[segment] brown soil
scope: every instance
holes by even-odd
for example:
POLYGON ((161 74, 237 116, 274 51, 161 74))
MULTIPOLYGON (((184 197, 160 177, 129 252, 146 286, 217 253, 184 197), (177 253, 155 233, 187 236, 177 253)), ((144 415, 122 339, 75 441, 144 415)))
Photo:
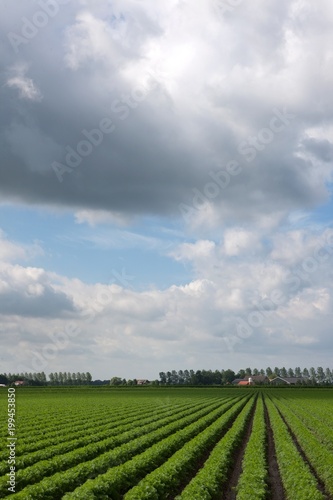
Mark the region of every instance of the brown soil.
POLYGON ((223 486, 223 492, 220 498, 222 500, 236 500, 236 491, 235 489, 238 483, 239 478, 242 471, 242 463, 246 447, 250 437, 252 431, 254 415, 255 414, 256 404, 251 413, 246 432, 242 441, 242 442, 235 451, 233 456, 231 460, 232 468, 228 481, 223 486))
MULTIPOLYGON (((236 419, 243 408, 237 413, 232 420, 219 434, 216 439, 215 443, 208 447, 205 452, 198 460, 195 466, 191 470, 191 474, 187 475, 185 474, 182 482, 178 487, 176 492, 174 492, 168 496, 168 500, 172 500, 183 491, 188 484, 198 472, 202 468, 209 457, 214 448, 220 439, 224 438, 223 437, 233 425, 236 419)), ((245 406, 246 402, 244 405, 245 406)))
POLYGON ((267 498, 270 500, 285 500, 286 496, 284 490, 277 461, 274 441, 273 432, 270 423, 267 409, 265 404, 265 418, 267 434, 267 444, 266 453, 268 465, 268 489, 269 487, 267 498))

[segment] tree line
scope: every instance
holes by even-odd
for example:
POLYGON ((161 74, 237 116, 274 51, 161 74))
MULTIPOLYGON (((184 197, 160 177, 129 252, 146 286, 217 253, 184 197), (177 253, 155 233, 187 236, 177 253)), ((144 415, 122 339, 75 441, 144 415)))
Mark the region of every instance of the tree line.
POLYGON ((0 383, 2 384, 9 385, 18 381, 24 381, 28 385, 41 386, 52 385, 57 385, 61 386, 66 385, 87 385, 92 383, 92 375, 88 372, 58 372, 50 373, 47 380, 46 372, 40 372, 30 373, 24 372, 26 373, 15 373, 17 374, 8 373, 0 374, 0 383))
POLYGON ((253 376, 262 375, 272 379, 278 376, 285 377, 292 377, 303 378, 304 383, 313 384, 333 384, 333 372, 329 367, 324 370, 321 366, 316 369, 314 367, 301 369, 299 366, 294 369, 282 367, 283 368, 274 367, 274 369, 267 367, 266 369, 248 368, 239 370, 237 373, 230 369, 224 370, 185 370, 161 372, 159 374, 160 379, 159 381, 160 385, 223 385, 232 383, 236 379, 242 379, 247 376, 253 376))

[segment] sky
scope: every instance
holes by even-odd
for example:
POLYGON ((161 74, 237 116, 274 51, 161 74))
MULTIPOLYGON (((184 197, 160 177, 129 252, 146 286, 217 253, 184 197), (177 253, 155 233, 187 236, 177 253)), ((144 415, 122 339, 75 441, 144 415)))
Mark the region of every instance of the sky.
POLYGON ((333 5, 331 0, 250 0, 171 0, 167 2, 152 0, 45 0, 17 2, 1 0, 0 97, 0 372, 90 372, 95 380, 114 377, 158 379, 161 371, 185 369, 223 369, 332 366, 333 334, 333 205, 332 196, 333 164, 333 5))

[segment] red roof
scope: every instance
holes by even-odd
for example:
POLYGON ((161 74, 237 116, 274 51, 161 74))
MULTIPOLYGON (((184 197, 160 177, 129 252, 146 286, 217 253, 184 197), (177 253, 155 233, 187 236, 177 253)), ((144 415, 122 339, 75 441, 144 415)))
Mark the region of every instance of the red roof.
POLYGON ((237 384, 239 385, 243 385, 241 386, 248 385, 249 385, 249 382, 247 381, 241 381, 237 384))

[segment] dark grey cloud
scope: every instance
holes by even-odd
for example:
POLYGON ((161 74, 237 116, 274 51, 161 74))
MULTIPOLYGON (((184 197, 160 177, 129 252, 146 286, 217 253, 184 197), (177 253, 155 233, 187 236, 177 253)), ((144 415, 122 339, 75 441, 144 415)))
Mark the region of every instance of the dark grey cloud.
POLYGON ((331 162, 325 130, 318 140, 304 138, 309 127, 318 127, 333 120, 329 84, 324 76, 327 66, 313 68, 313 61, 323 62, 331 45, 331 36, 326 19, 333 16, 330 4, 324 1, 320 11, 306 1, 302 9, 296 1, 265 4, 259 0, 249 4, 242 4, 224 18, 217 17, 212 4, 200 4, 193 10, 190 1, 176 7, 109 3, 99 6, 78 1, 58 3, 58 10, 36 34, 18 45, 8 33, 23 34, 22 17, 32 21, 41 7, 33 2, 7 4, 7 13, 1 21, 4 45, 0 55, 2 62, 0 141, 2 156, 0 171, 0 191, 3 198, 31 204, 48 204, 65 207, 109 210, 126 214, 154 214, 180 216, 179 203, 193 205, 193 188, 202 191, 210 180, 209 171, 219 172, 231 160, 239 161, 243 171, 219 195, 209 200, 221 221, 254 219, 264 211, 267 215, 312 206, 326 199, 328 173, 317 183, 313 182, 311 158, 297 156, 300 141, 326 163, 331 162), (267 133, 276 109, 293 114, 294 118, 270 139, 267 133), (250 162, 251 154, 244 154, 244 144, 256 139, 255 156, 250 162), (111 132, 101 132, 101 122, 106 128, 115 127, 111 132), (56 161, 61 183, 52 167, 56 161), (68 170, 61 172, 60 163, 68 170))
POLYGON ((11 290, 6 293, 0 293, 0 315, 9 315, 42 318, 52 318, 63 317, 71 313, 77 312, 72 300, 62 292, 57 292, 50 287, 45 287, 41 295, 35 295, 32 293, 14 290, 11 290))

